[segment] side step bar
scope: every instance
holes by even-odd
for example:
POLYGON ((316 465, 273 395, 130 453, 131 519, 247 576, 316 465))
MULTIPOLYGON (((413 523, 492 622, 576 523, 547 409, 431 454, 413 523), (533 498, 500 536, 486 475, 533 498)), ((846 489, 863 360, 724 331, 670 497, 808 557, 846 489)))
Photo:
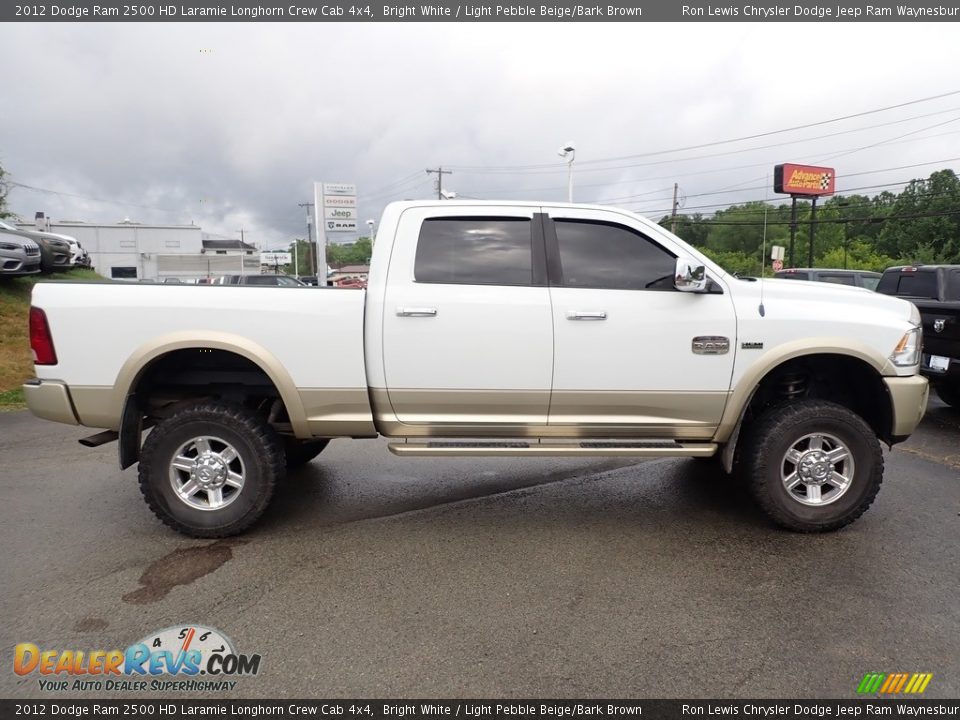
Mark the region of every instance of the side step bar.
POLYGON ((612 439, 589 439, 568 441, 538 440, 525 440, 495 441, 437 441, 411 441, 391 443, 388 448, 393 454, 401 456, 498 456, 555 457, 595 456, 678 457, 710 457, 716 453, 718 446, 713 443, 680 443, 668 440, 631 441, 612 439))

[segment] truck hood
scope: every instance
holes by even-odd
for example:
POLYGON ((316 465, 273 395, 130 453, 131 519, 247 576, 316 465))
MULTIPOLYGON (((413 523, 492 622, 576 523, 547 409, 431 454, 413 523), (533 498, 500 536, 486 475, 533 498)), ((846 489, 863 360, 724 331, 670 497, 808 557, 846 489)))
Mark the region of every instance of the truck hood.
POLYGON ((788 304, 794 307, 791 314, 808 316, 812 313, 821 313, 829 306, 834 306, 832 311, 846 315, 868 310, 869 314, 885 313, 897 319, 919 324, 919 312, 911 302, 862 288, 812 281, 773 279, 766 279, 750 283, 758 300, 762 297, 765 306, 788 304))

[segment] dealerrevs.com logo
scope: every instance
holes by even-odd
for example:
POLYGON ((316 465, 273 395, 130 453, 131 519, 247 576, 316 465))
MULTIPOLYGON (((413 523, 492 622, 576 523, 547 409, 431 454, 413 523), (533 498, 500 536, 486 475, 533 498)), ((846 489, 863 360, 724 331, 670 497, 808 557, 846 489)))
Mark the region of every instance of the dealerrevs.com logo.
POLYGON ((42 649, 33 643, 18 643, 14 652, 14 672, 21 676, 38 675, 39 690, 52 692, 65 691, 229 691, 237 685, 237 677, 258 675, 261 665, 261 654, 238 654, 232 641, 217 629, 194 624, 170 627, 150 634, 123 650, 74 650, 42 649))

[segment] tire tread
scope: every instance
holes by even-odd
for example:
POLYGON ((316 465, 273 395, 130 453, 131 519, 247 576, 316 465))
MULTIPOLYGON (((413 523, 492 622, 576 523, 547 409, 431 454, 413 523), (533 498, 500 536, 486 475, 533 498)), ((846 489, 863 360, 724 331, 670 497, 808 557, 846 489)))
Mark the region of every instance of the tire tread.
POLYGON ((150 510, 166 525, 179 533, 195 538, 221 538, 240 534, 256 522, 266 509, 273 495, 276 483, 284 476, 286 469, 285 455, 282 441, 266 421, 241 405, 207 400, 181 408, 151 431, 142 448, 139 464, 138 483, 142 494, 150 510), (219 423, 250 434, 250 438, 259 447, 259 455, 266 467, 259 495, 251 511, 235 522, 217 528, 197 528, 183 523, 162 507, 151 488, 155 481, 154 476, 158 447, 168 432, 175 430, 181 424, 190 421, 199 421, 219 423))

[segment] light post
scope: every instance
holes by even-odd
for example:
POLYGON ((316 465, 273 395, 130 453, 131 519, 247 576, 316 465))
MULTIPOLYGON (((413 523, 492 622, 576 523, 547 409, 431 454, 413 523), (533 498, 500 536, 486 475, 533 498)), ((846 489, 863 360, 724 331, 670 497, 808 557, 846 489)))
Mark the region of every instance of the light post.
POLYGON ((568 169, 568 202, 573 203, 573 179, 572 168, 575 157, 575 148, 572 142, 567 144, 558 151, 559 156, 567 159, 568 169))

